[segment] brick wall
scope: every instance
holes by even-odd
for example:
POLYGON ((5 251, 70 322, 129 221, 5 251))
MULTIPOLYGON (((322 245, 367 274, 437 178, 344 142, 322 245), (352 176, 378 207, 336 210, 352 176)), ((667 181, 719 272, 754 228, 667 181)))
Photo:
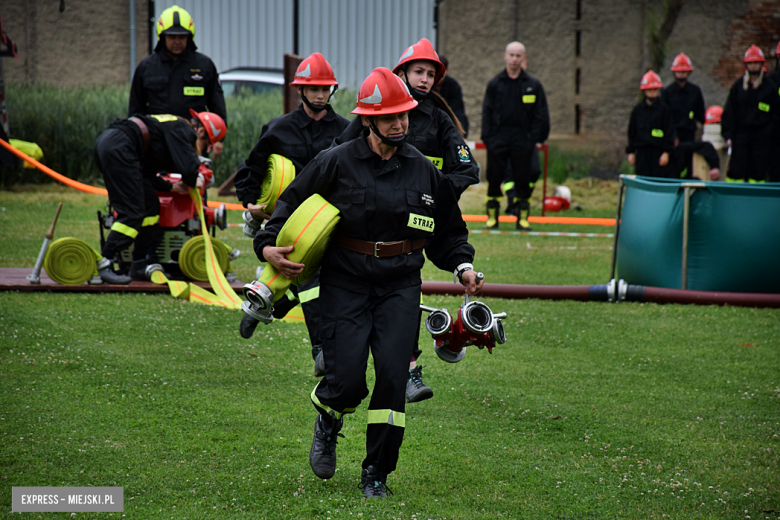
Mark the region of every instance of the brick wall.
POLYGON ((744 73, 743 59, 744 53, 750 45, 754 44, 760 47, 767 59, 767 67, 770 72, 774 69, 775 61, 772 57, 780 37, 780 0, 751 0, 748 10, 745 14, 734 19, 727 28, 725 46, 722 55, 712 70, 712 74, 722 86, 729 87, 735 79, 744 73))
MULTIPOLYGON (((503 68, 502 54, 506 44, 516 38, 528 48, 529 72, 541 80, 548 95, 553 136, 577 147, 599 147, 622 157, 630 111, 639 99, 638 83, 649 62, 647 27, 651 11, 662 15, 661 0, 443 0, 440 4, 440 50, 449 57, 451 74, 462 84, 467 113, 472 123, 471 139, 478 139, 481 125, 481 106, 487 81, 503 68), (576 34, 580 33, 580 55, 576 54, 576 34), (575 115, 579 107, 579 135, 575 115)), ((674 81, 669 68, 675 55, 683 51, 691 57, 695 69, 690 80, 701 87, 708 105, 725 103, 728 87, 742 72, 741 56, 751 43, 759 43, 765 52, 774 49, 780 37, 780 0, 721 0, 705 1, 683 0, 683 7, 666 47, 666 61, 659 73, 665 85, 674 81)))
POLYGON ((129 1, 134 2, 136 7, 136 54, 138 62, 148 55, 148 9, 146 0, 66 0, 64 12, 59 12, 60 2, 49 0, 3 0, 0 7, 5 32, 17 43, 19 50, 19 59, 5 58, 3 62, 7 82, 44 83, 65 86, 101 84, 122 84, 130 82, 130 28, 129 1))

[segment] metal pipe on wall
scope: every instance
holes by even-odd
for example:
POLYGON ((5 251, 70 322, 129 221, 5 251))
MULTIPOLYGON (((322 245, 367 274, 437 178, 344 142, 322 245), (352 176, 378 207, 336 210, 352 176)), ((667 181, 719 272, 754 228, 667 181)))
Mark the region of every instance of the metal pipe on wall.
POLYGON ((130 36, 130 73, 129 80, 131 83, 134 74, 137 60, 136 25, 136 4, 135 0, 129 0, 129 14, 130 36))

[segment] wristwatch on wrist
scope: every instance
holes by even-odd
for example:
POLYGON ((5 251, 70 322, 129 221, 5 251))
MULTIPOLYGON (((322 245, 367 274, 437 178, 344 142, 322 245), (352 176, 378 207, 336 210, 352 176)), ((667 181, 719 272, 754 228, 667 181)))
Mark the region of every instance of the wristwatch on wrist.
POLYGON ((463 283, 462 276, 464 272, 468 271, 473 270, 473 265, 470 263, 463 263, 459 265, 454 271, 453 282, 456 283, 460 282, 461 284, 463 283))

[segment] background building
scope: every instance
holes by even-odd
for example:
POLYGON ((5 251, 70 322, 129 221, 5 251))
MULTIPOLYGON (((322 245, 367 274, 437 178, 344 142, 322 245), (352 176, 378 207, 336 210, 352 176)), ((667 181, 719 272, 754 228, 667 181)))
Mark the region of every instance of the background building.
MULTIPOLYGON (((780 0, 287 0, 180 0, 177 4, 190 11, 196 22, 196 44, 222 70, 239 66, 282 67, 282 54, 322 52, 333 65, 342 87, 354 90, 374 66, 392 67, 404 48, 427 36, 449 58, 451 73, 463 86, 467 113, 472 123, 471 138, 479 138, 482 99, 487 81, 503 68, 502 53, 507 42, 520 39, 528 49, 530 73, 543 81, 551 111, 553 140, 575 146, 599 147, 618 157, 622 155, 629 112, 638 99, 638 82, 653 60, 650 32, 660 30, 671 6, 679 7, 665 43, 663 64, 658 71, 666 84, 673 80, 668 66, 679 51, 690 55, 695 69, 691 80, 702 87, 707 105, 724 103, 729 85, 742 73, 741 55, 750 44, 758 44, 767 54, 769 71, 775 68, 771 53, 780 38, 780 0)), ((0 8, 5 30, 19 45, 19 60, 4 59, 6 81, 55 84, 62 86, 129 83, 132 70, 157 42, 149 24, 175 0, 60 0, 5 0, 0 8)))

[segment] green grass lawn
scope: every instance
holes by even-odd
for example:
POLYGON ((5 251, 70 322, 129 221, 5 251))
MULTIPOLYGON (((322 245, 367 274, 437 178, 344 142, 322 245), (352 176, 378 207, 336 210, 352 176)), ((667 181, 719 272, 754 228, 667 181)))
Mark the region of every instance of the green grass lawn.
MULTIPOLYGON (((392 518, 415 519, 780 518, 780 310, 731 307, 483 299, 493 310, 509 312, 505 325, 509 341, 493 352, 470 348, 463 362, 451 366, 437 359, 424 332, 425 381, 435 390, 434 399, 407 406, 407 426, 398 469, 387 481, 395 495, 384 501, 366 501, 357 486, 365 445, 366 407, 346 419, 335 478, 323 482, 312 474, 307 461, 315 413, 308 396, 316 383, 305 326, 277 322, 259 329, 249 342, 238 335, 239 312, 193 304, 159 294, 3 293, 0 303, 0 514, 10 518, 12 486, 123 486, 126 518, 392 518)), ((612 239, 471 235, 477 252, 475 267, 485 273, 487 282, 570 285, 606 283, 609 273, 612 239)), ((0 192, 0 266, 32 266, 59 200, 65 202, 55 237, 76 236, 98 246, 96 214, 104 199, 58 188, 0 192)), ((585 209, 576 215, 614 217, 615 183, 589 184, 583 179, 571 189, 585 209)), ((240 279, 251 280, 257 262, 238 226, 216 235, 244 252, 233 264, 240 279)), ((477 187, 463 198, 464 212, 480 212, 485 199, 477 187)), ((462 300, 454 297, 425 297, 425 304, 455 311, 462 300)), ((426 265, 424 279, 447 280, 451 275, 426 265)), ((78 513, 74 518, 121 518, 121 513, 78 513)), ((71 513, 25 514, 20 518, 66 518, 71 513)), ((537 226, 536 230, 573 230, 571 226, 537 226)), ((612 233, 613 229, 582 226, 580 230, 612 233)), ((240 214, 231 211, 230 222, 239 222, 240 214)))

